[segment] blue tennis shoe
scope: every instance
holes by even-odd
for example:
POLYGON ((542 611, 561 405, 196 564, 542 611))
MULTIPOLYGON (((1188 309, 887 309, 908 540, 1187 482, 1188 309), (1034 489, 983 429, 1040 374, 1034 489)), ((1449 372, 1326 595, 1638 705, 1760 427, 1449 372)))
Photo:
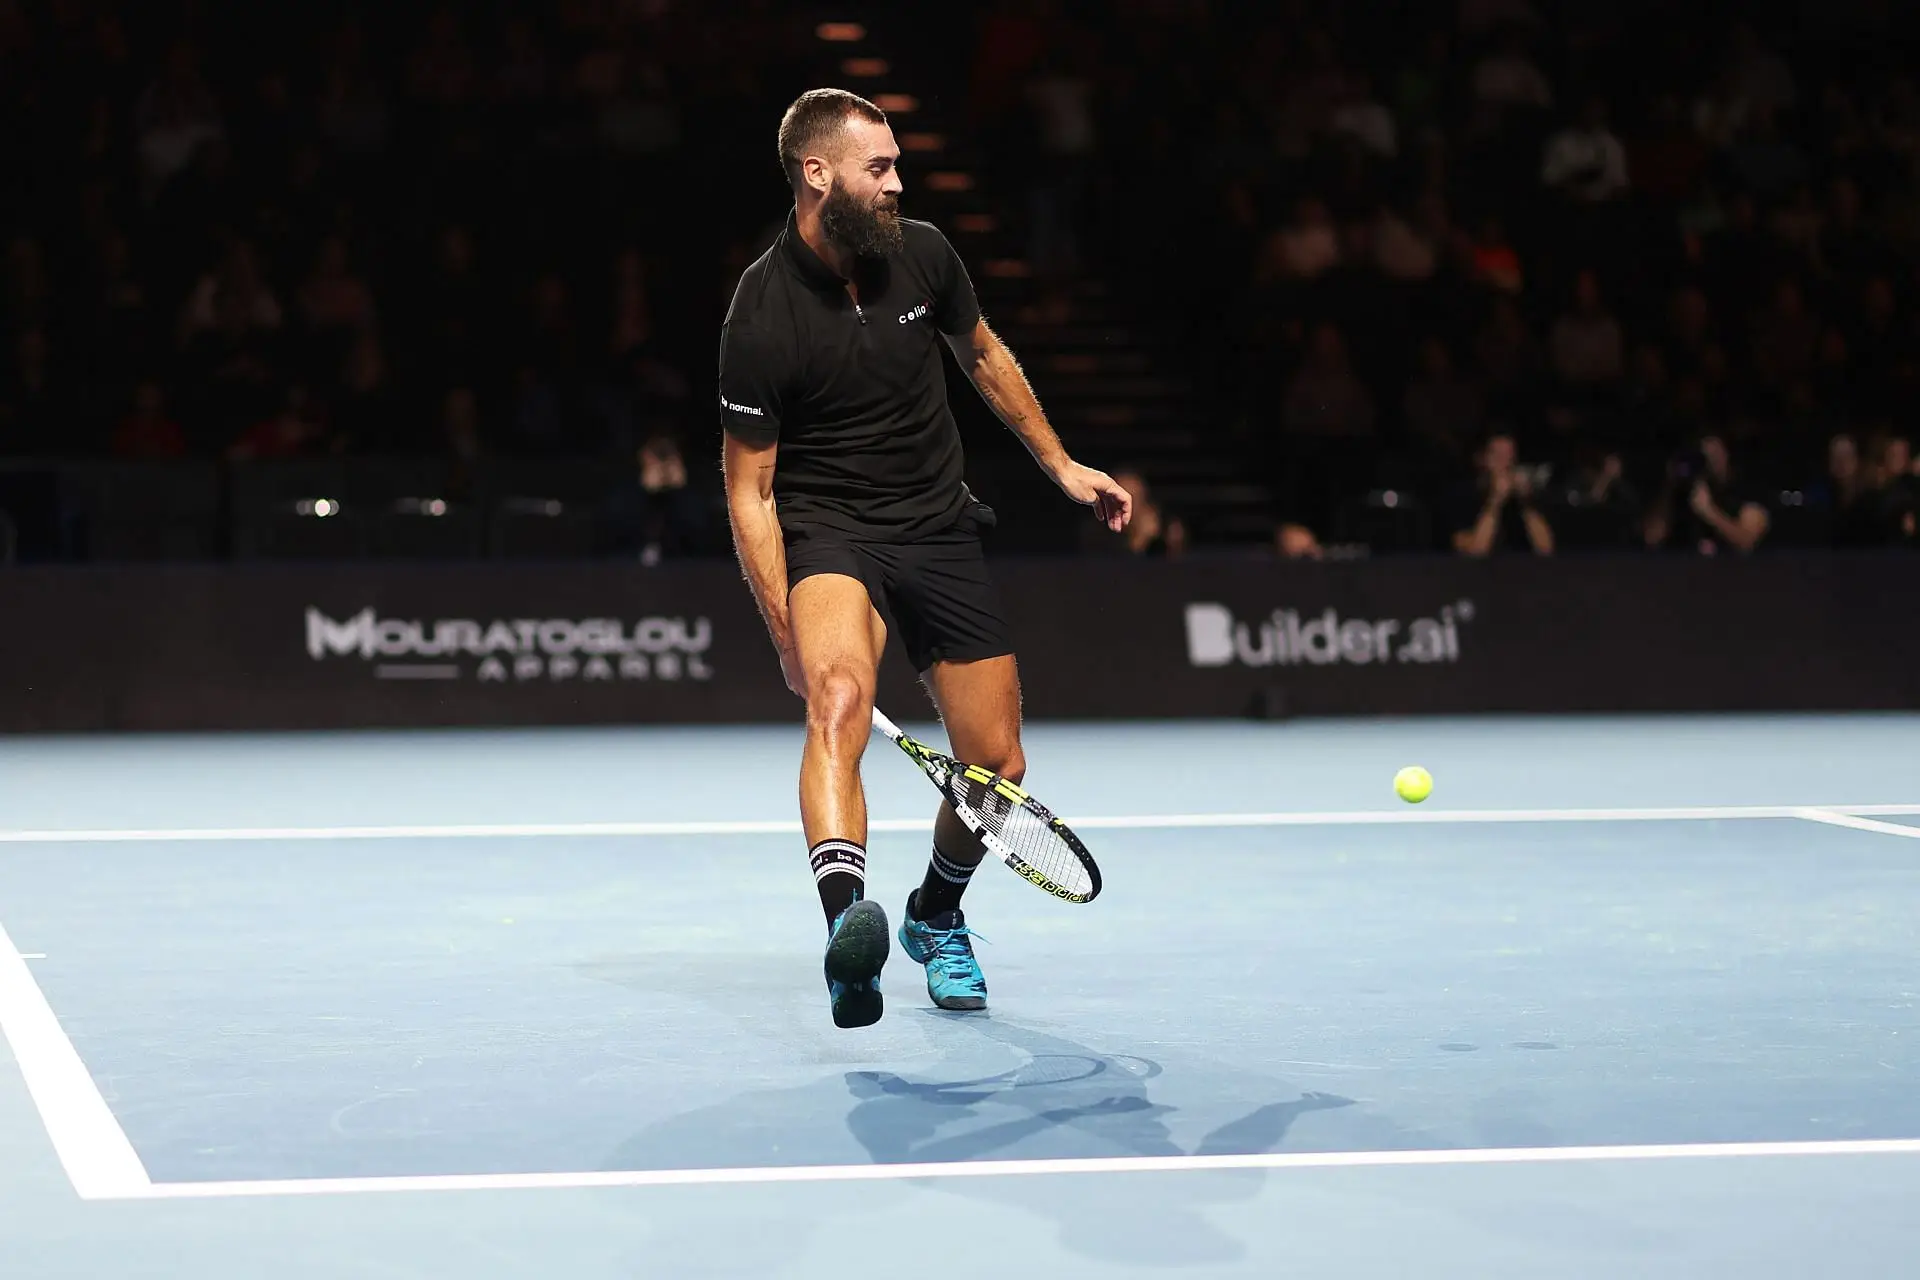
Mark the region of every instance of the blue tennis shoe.
POLYGON ((987 1007, 987 986, 971 946, 971 933, 959 908, 937 914, 926 921, 914 920, 912 896, 898 936, 903 949, 911 959, 925 967, 928 992, 935 1005, 946 1010, 973 1011, 987 1007))
POLYGON ((835 1026, 845 1029, 869 1026, 879 1022, 883 1013, 883 1001, 878 979, 889 953, 889 930, 886 915, 878 903, 858 900, 838 916, 831 927, 823 965, 835 1026))

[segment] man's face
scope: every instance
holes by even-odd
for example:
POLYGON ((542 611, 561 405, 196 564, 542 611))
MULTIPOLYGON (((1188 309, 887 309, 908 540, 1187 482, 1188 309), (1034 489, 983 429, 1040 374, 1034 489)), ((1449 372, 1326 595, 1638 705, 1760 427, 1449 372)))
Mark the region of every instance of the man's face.
POLYGON ((899 220, 899 197, 903 188, 896 169, 900 151, 889 126, 850 116, 843 127, 828 178, 830 184, 821 207, 822 227, 830 239, 857 256, 878 257, 898 252, 904 246, 899 220))
POLYGON ((1483 456, 1485 469, 1490 474, 1501 474, 1511 471, 1516 461, 1516 444, 1510 436, 1495 436, 1486 443, 1483 456))
POLYGON ((1716 437, 1707 437, 1701 443, 1701 453, 1709 473, 1717 479, 1723 479, 1728 475, 1730 468, 1730 456, 1724 441, 1716 437))

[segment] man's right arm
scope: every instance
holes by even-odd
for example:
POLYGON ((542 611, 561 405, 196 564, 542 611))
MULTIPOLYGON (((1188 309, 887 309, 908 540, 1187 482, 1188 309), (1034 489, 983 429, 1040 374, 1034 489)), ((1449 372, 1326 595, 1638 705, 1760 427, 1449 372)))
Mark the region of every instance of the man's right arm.
POLYGON ((735 549, 745 576, 784 665, 794 647, 787 607, 786 572, 784 545, 772 490, 778 443, 754 444, 728 433, 724 442, 723 467, 728 511, 735 549))
POLYGON ((735 549, 744 574, 776 648, 790 689, 805 696, 787 606, 785 549, 774 497, 774 476, 782 416, 782 392, 785 365, 782 348, 750 324, 736 325, 730 321, 723 331, 719 374, 721 419, 724 434, 723 469, 728 513, 735 549))

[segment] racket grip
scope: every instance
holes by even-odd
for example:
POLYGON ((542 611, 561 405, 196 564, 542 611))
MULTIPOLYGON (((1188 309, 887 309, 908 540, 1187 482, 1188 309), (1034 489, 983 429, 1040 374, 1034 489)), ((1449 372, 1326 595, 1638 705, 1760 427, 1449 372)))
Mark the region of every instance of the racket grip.
POLYGON ((898 742, 902 736, 902 732, 876 705, 872 710, 872 722, 874 727, 891 740, 898 742))

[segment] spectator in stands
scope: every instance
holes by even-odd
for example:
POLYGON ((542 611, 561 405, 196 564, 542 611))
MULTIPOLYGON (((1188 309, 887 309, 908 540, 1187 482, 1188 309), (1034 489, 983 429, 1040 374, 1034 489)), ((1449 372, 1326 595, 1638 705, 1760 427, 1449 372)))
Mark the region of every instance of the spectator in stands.
POLYGON ((1485 417, 1485 400, 1479 388, 1456 370, 1454 358, 1445 340, 1433 335, 1421 343, 1418 359, 1419 373, 1408 386, 1402 402, 1402 416, 1409 439, 1431 455, 1434 461, 1443 465, 1466 464, 1472 441, 1480 439, 1485 417))
POLYGON ((33 236, 22 234, 16 236, 8 246, 0 273, 0 325, 6 332, 15 332, 47 321, 51 300, 51 289, 42 246, 33 236))
POLYGON ((1552 106, 1553 94, 1548 80, 1528 52, 1526 31, 1516 26, 1508 28, 1496 50, 1478 62, 1472 73, 1472 93, 1477 102, 1494 109, 1519 108, 1546 110, 1552 106))
POLYGON ((449 495, 465 499, 474 492, 479 464, 489 452, 482 439, 478 396, 470 386, 456 385, 446 390, 442 396, 439 411, 438 434, 442 453, 451 461, 449 495))
POLYGON ((228 450, 228 457, 235 460, 308 456, 327 452, 329 443, 325 426, 305 387, 295 386, 288 390, 278 411, 243 433, 228 450))
POLYGON ((1572 308, 1557 319, 1552 329, 1551 348, 1554 370, 1565 387, 1577 395, 1591 397, 1618 382, 1624 372, 1624 338, 1620 323, 1605 307, 1596 273, 1585 269, 1576 276, 1572 308))
POLYGON ((1757 109, 1776 112, 1792 109, 1797 102, 1797 87, 1793 73, 1783 58, 1765 46, 1751 25, 1741 21, 1732 31, 1726 65, 1729 86, 1737 97, 1757 109))
POLYGON ((349 17, 331 37, 327 62, 320 74, 321 86, 317 114, 318 134, 336 154, 354 158, 371 157, 385 150, 389 139, 391 123, 387 92, 369 67, 363 33, 356 19, 349 17))
POLYGON ((1693 551, 1706 556, 1728 552, 1748 553, 1758 548, 1771 523, 1765 506, 1736 474, 1725 439, 1717 433, 1709 433, 1673 463, 1666 492, 1649 513, 1646 525, 1646 543, 1651 547, 1693 551))
POLYGON ((1626 194, 1628 187, 1627 155, 1618 137, 1609 128, 1606 102, 1595 96, 1587 101, 1576 120, 1554 135, 1547 146, 1542 167, 1542 180, 1549 189, 1567 201, 1589 204, 1618 199, 1626 194))
POLYGON ((1815 247, 1815 257, 1823 274, 1838 281, 1844 286, 1857 286, 1893 265, 1893 256, 1883 237, 1864 219, 1859 185, 1850 178, 1841 175, 1831 184, 1826 215, 1818 227, 1815 247))
POLYGON ((1752 339, 1752 359, 1754 376, 1763 384, 1776 388, 1784 387, 1812 375, 1823 330, 1820 321, 1808 310, 1800 284, 1791 278, 1782 280, 1776 285, 1771 306, 1755 318, 1752 339))
POLYGON ((231 337, 273 333, 281 327, 283 317, 281 306, 263 277, 254 245, 244 240, 236 240, 229 246, 218 269, 202 275, 190 295, 181 315, 180 336, 183 347, 190 344, 203 335, 218 330, 231 337))
POLYGON ((1880 523, 1889 544, 1910 546, 1920 545, 1920 464, 1916 464, 1911 444, 1905 436, 1886 434, 1876 438, 1872 446, 1875 460, 1874 477, 1880 491, 1880 523))
POLYGON ((55 384, 51 348, 45 328, 35 325, 22 330, 13 345, 11 367, 0 384, 0 454, 45 456, 64 452, 67 440, 64 406, 55 384))
POLYGON ((1444 242, 1422 225, 1409 221, 1390 204, 1383 202, 1375 213, 1370 236, 1374 267, 1387 279, 1409 283, 1419 283, 1431 279, 1437 271, 1444 242))
POLYGON ((1490 215, 1482 219, 1479 232, 1468 250, 1471 279, 1477 284, 1502 294, 1517 295, 1524 289, 1525 271, 1519 255, 1507 238, 1503 224, 1497 216, 1490 215))
POLYGON ((480 273, 474 234, 465 224, 453 223, 441 229, 435 249, 433 270, 424 287, 417 337, 435 373, 455 379, 476 378, 491 371, 489 366, 495 355, 492 291, 480 273))
POLYGON ((1676 290, 1669 302, 1665 354, 1669 369, 1677 375, 1683 376, 1698 373, 1708 358, 1709 350, 1717 345, 1711 305, 1706 293, 1696 285, 1687 285, 1676 290))
POLYGON ((1452 545, 1462 555, 1479 558, 1499 552, 1530 552, 1542 556, 1552 554, 1555 548, 1554 530, 1536 501, 1534 473, 1517 465, 1517 446, 1513 435, 1497 430, 1488 436, 1476 456, 1475 477, 1471 489, 1457 496, 1454 505, 1452 545))
POLYGON ((423 431, 403 431, 390 386, 385 356, 378 340, 370 332, 359 335, 345 358, 331 419, 342 448, 357 453, 382 454, 409 454, 421 451, 423 431))
POLYGON ((608 351, 613 363, 621 364, 643 351, 654 341, 655 326, 645 259, 637 248, 629 247, 620 252, 615 259, 611 291, 608 351))
POLYGON ((1258 274, 1262 281, 1315 279, 1338 265, 1341 259, 1340 236, 1326 205, 1317 198, 1304 198, 1296 203, 1293 220, 1273 233, 1265 246, 1258 274))
POLYGON ((1566 506, 1557 516, 1562 527, 1555 532, 1560 545, 1568 548, 1621 549, 1631 546, 1642 507, 1619 453, 1588 442, 1579 449, 1565 492, 1566 506))
POLYGON ((1810 159, 1781 126, 1775 108, 1752 105, 1747 123, 1739 138, 1725 151, 1725 163, 1735 182, 1763 202, 1781 200, 1812 178, 1810 159))
POLYGON ((1303 524, 1292 522, 1282 522, 1276 528, 1274 541, 1275 551, 1283 559, 1298 559, 1319 560, 1324 558, 1324 549, 1311 529, 1303 524))
POLYGON ((346 238, 333 233, 322 241, 313 268, 301 288, 299 299, 302 315, 310 331, 318 335, 357 334, 374 328, 376 316, 373 296, 366 280, 353 267, 346 238))
POLYGON ((167 413, 164 389, 156 379, 146 378, 135 387, 131 408, 114 429, 110 443, 112 453, 117 457, 133 460, 175 458, 184 456, 188 449, 187 437, 177 422, 167 413))
POLYGON ((1283 392, 1282 428, 1291 438, 1346 439, 1371 436, 1374 429, 1375 406, 1371 394, 1351 369, 1343 333, 1333 324, 1320 324, 1314 329, 1307 359, 1283 392))
POLYGON ((1542 353, 1538 342, 1513 299, 1502 297, 1497 299, 1476 337, 1476 359, 1485 378, 1490 405, 1504 411, 1511 411, 1525 402, 1534 386, 1542 366, 1542 353))
POLYGON ((170 47, 161 73, 142 93, 134 109, 134 128, 148 196, 185 169, 201 146, 223 135, 222 117, 213 95, 201 75, 199 50, 188 40, 179 39, 170 47))
POLYGON ((688 472, 678 442, 666 432, 654 432, 636 452, 636 470, 610 495, 604 513, 604 543, 612 554, 639 559, 642 564, 653 565, 664 559, 700 554, 710 549, 711 525, 706 499, 689 484, 688 472))
POLYGON ((1329 121, 1329 131, 1333 136, 1347 140, 1380 159, 1391 160, 1398 154, 1397 130, 1393 115, 1375 95, 1371 78, 1360 72, 1348 77, 1341 98, 1329 121))
POLYGON ((1920 381, 1920 346, 1911 326, 1902 322, 1892 281, 1884 274, 1869 277, 1861 287, 1859 305, 1845 331, 1852 358, 1852 395, 1858 409, 1869 417, 1892 414, 1911 399, 1916 381, 1920 381))
POLYGON ((1876 499, 1861 461, 1857 441, 1850 433, 1836 433, 1829 441, 1825 482, 1815 492, 1815 501, 1824 509, 1828 534, 1834 546, 1844 548, 1874 545, 1881 540, 1876 499))

